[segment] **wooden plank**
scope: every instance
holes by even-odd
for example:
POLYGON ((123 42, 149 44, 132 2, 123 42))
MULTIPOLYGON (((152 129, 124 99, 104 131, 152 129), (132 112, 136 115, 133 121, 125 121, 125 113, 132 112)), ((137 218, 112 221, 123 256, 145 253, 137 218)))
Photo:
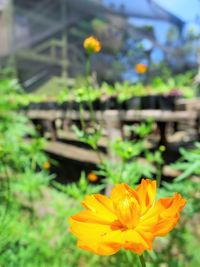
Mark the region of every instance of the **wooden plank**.
POLYGON ((28 110, 30 111, 26 111, 28 112, 26 113, 29 118, 32 119, 51 120, 50 121, 60 118, 63 118, 63 113, 62 111, 54 110, 28 110))
MULTIPOLYGON (((84 149, 82 148, 76 147, 72 145, 66 144, 62 144, 64 143, 56 141, 58 142, 47 141, 45 147, 45 151, 62 157, 71 159, 82 162, 97 164, 100 163, 100 159, 98 157, 96 152, 91 150, 84 149)), ((102 158, 106 158, 105 154, 101 153, 102 158)))
POLYGON ((66 64, 65 60, 61 59, 55 59, 50 57, 50 55, 38 54, 35 52, 31 50, 27 49, 22 49, 17 52, 17 56, 24 58, 28 60, 31 60, 44 63, 56 65, 61 66, 64 64, 66 64))
POLYGON ((148 119, 146 118, 151 118, 155 121, 160 122, 176 122, 176 121, 196 119, 197 117, 197 113, 193 111, 171 111, 153 110, 129 110, 131 111, 123 112, 125 113, 121 116, 122 120, 127 121, 143 121, 148 119))
POLYGON ((163 168, 163 175, 167 177, 175 178, 179 176, 180 174, 181 176, 181 172, 172 168, 171 166, 167 165, 166 164, 163 168))
MULTIPOLYGON (((186 120, 196 120, 198 113, 195 111, 173 111, 151 110, 132 110, 124 111, 112 110, 108 110, 103 112, 99 111, 95 112, 95 116, 96 120, 101 121, 105 121, 107 117, 119 117, 120 120, 125 122, 127 121, 131 122, 131 121, 135 122, 144 121, 151 117, 154 121, 161 122, 174 122, 186 120)), ((53 120, 59 118, 67 119, 72 120, 80 120, 80 115, 79 111, 71 110, 66 112, 55 110, 28 110, 27 115, 32 119, 36 119, 53 120)), ((88 111, 84 111, 83 114, 85 120, 87 121, 91 119, 91 115, 88 111)))
MULTIPOLYGON (((148 120, 146 119, 151 118, 155 121, 160 122, 176 122, 176 121, 196 119, 198 114, 194 111, 173 111, 151 110, 130 110, 126 111, 112 110, 106 110, 108 111, 101 112, 99 111, 95 112, 95 116, 97 120, 101 120, 105 121, 107 117, 111 118, 115 118, 117 117, 122 121, 126 122, 127 121, 131 122, 132 121, 138 122, 148 120)), ((80 115, 79 112, 75 111, 71 111, 66 113, 66 118, 73 120, 75 120, 80 119, 80 115)), ((88 111, 84 111, 84 119, 86 120, 90 120, 90 114, 88 111)))
MULTIPOLYGON (((79 111, 71 110, 67 110, 65 114, 65 118, 71 120, 80 120, 80 113, 79 111)), ((104 112, 98 111, 97 110, 94 114, 96 120, 101 121, 105 120, 104 119, 104 112)), ((84 120, 86 121, 90 121, 91 119, 91 115, 89 111, 85 111, 83 112, 84 120)))

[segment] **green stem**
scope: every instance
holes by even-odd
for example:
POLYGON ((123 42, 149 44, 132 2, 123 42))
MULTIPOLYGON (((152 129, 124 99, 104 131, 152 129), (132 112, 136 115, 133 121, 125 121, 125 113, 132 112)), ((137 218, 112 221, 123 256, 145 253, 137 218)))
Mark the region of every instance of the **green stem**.
MULTIPOLYGON (((9 210, 10 204, 11 191, 10 188, 10 175, 7 167, 5 163, 4 169, 5 167, 4 171, 5 175, 6 176, 0 177, 2 184, 2 188, 4 192, 4 181, 5 183, 5 184, 7 192, 6 191, 7 195, 7 199, 5 200, 6 202, 5 208, 3 213, 2 216, 3 217, 0 217, 2 223, 5 218, 8 210, 9 210)), ((2 162, 4 166, 4 162, 2 160, 2 162)))
MULTIPOLYGON (((91 95, 90 81, 89 78, 90 80, 91 70, 91 56, 89 53, 87 56, 86 67, 86 71, 87 87, 88 98, 89 102, 88 100, 90 114, 93 128, 94 128, 95 134, 97 131, 96 126, 96 122, 94 109, 92 100, 91 95)), ((102 161, 102 159, 100 153, 98 149, 98 146, 97 145, 95 151, 96 151, 98 156, 100 160, 101 163, 102 161)))
POLYGON ((98 146, 96 146, 94 150, 96 153, 99 160, 99 164, 102 164, 103 163, 103 159, 100 152, 98 148, 98 146))
POLYGON ((86 76, 87 86, 91 85, 90 84, 90 79, 91 69, 90 54, 87 54, 86 63, 86 76))
POLYGON ((88 101, 90 113, 93 125, 95 125, 95 118, 93 105, 91 97, 90 83, 91 67, 91 55, 89 54, 87 55, 86 66, 86 72, 87 86, 88 100, 90 101, 88 101))
POLYGON ((161 165, 157 166, 157 175, 156 180, 157 184, 157 188, 159 188, 161 183, 162 169, 161 165))
MULTIPOLYGON (((29 184, 28 199, 29 199, 30 211, 30 223, 32 224, 34 220, 34 206, 33 204, 34 200, 33 198, 31 185, 29 184)), ((31 166, 33 171, 35 171, 37 167, 36 161, 35 160, 33 156, 32 159, 31 166)))
POLYGON ((121 168, 119 176, 119 183, 122 183, 121 179, 122 180, 123 173, 125 168, 126 162, 124 159, 122 159, 121 168))
POLYGON ((146 267, 145 259, 144 258, 143 254, 139 256, 140 262, 142 267, 146 267))
POLYGON ((28 195, 30 207, 30 223, 33 224, 34 218, 34 213, 33 198, 31 189, 29 189, 28 195))
POLYGON ((80 114, 80 118, 82 130, 85 130, 86 126, 85 128, 84 113, 83 107, 81 102, 79 106, 80 114))

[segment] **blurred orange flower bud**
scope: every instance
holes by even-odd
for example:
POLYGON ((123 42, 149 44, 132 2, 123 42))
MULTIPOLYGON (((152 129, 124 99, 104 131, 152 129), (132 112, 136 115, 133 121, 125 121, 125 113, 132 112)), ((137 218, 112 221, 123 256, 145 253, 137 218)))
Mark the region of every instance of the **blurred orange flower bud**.
POLYGON ((140 63, 138 64, 136 64, 135 67, 135 71, 139 74, 143 74, 147 72, 148 70, 148 66, 144 64, 140 63))
POLYGON ((101 42, 96 38, 94 36, 90 36, 84 40, 83 45, 85 49, 88 53, 99 53, 101 51, 102 45, 101 47, 101 42))
POLYGON ((44 169, 49 170, 51 166, 49 162, 47 160, 45 163, 44 161, 43 167, 44 169))
POLYGON ((87 177, 89 178, 87 179, 91 182, 94 182, 98 180, 98 176, 94 173, 89 173, 87 177))

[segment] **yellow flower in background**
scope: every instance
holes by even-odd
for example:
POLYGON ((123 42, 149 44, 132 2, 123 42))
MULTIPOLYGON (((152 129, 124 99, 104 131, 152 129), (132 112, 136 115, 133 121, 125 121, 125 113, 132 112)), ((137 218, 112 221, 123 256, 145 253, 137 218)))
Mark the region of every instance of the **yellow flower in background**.
POLYGON ((78 239, 78 247, 100 255, 111 255, 116 253, 123 248, 134 252, 141 255, 145 250, 151 250, 153 240, 158 236, 164 236, 175 227, 180 217, 180 213, 186 202, 181 196, 180 194, 176 193, 172 197, 162 198, 156 202, 156 182, 151 180, 145 180, 143 179, 140 185, 135 189, 130 188, 127 184, 121 184, 115 185, 109 197, 100 194, 88 195, 82 203, 85 209, 70 218, 71 231, 78 239))
POLYGON ((47 160, 45 163, 44 161, 43 167, 44 169, 49 170, 51 166, 49 162, 47 160))
POLYGON ((144 64, 140 63, 138 64, 136 64, 135 67, 135 71, 139 74, 143 74, 147 72, 148 70, 148 66, 144 64))
POLYGON ((89 36, 89 37, 85 39, 83 45, 87 52, 90 53, 99 53, 101 51, 102 45, 101 47, 101 42, 96 38, 93 36, 89 36))
POLYGON ((98 180, 98 176, 94 173, 89 173, 87 176, 89 181, 92 182, 94 182, 98 180))

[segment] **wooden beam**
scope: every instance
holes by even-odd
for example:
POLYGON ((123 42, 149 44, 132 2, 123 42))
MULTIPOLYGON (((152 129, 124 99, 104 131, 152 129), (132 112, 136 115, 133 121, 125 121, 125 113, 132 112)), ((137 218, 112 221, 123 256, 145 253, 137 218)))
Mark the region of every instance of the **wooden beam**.
MULTIPOLYGON (((134 110, 124 111, 112 110, 108 110, 103 112, 99 111, 95 111, 95 116, 96 120, 101 121, 105 121, 107 117, 111 118, 118 117, 120 121, 129 122, 136 122, 145 121, 150 118, 157 122, 175 122, 187 120, 195 120, 198 116, 198 112, 194 111, 173 111, 151 110, 134 110)), ((33 119, 34 118, 42 119, 51 120, 58 118, 73 120, 80 120, 80 112, 73 110, 69 110, 65 112, 58 110, 29 110, 27 113, 28 116, 33 119)), ((83 115, 85 120, 87 121, 91 120, 90 112, 84 111, 83 115)))
MULTIPOLYGON (((72 159, 77 161, 89 163, 98 164, 100 163, 100 161, 98 157, 96 152, 91 150, 81 148, 71 145, 62 143, 57 141, 58 142, 47 141, 46 143, 45 150, 46 152, 66 158, 72 159)), ((102 158, 105 158, 106 156, 105 154, 101 153, 102 158)))
POLYGON ((43 110, 31 110, 27 111, 26 115, 31 119, 38 119, 50 121, 60 118, 64 117, 63 116, 63 112, 62 111, 50 110, 49 111, 43 110))
POLYGON ((176 121, 196 119, 197 117, 197 113, 192 111, 172 111, 152 110, 129 110, 129 111, 122 113, 121 116, 122 120, 127 121, 143 121, 149 119, 147 118, 151 118, 155 121, 160 122, 176 122, 176 121))
POLYGON ((54 59, 49 56, 50 55, 39 54, 33 51, 33 50, 26 49, 22 49, 17 52, 17 56, 30 60, 31 60, 44 63, 56 65, 61 66, 63 66, 63 64, 67 64, 65 62, 65 59, 54 59))

